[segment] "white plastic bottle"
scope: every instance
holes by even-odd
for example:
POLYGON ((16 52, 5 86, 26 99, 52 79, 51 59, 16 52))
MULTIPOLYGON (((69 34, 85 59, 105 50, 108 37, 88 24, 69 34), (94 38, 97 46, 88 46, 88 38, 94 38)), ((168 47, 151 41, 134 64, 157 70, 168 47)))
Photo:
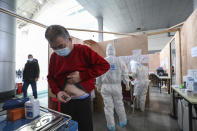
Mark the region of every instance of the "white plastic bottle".
POLYGON ((38 116, 39 114, 40 116, 40 106, 39 101, 34 99, 34 96, 30 96, 30 100, 25 103, 25 115, 26 119, 32 119, 38 116))

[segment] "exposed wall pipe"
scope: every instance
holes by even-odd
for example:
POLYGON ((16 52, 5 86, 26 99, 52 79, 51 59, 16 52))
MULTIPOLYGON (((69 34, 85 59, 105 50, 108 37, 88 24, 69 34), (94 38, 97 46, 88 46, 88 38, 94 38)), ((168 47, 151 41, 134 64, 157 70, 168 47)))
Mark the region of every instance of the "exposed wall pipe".
MULTIPOLYGON (((29 23, 31 23, 35 25, 37 25, 44 28, 45 28, 49 27, 43 24, 27 18, 17 14, 11 11, 1 8, 0 7, 0 12, 2 12, 8 14, 21 20, 23 20, 29 23)), ((126 33, 112 32, 105 31, 91 30, 85 29, 69 28, 65 28, 68 30, 76 31, 91 32, 104 33, 117 35, 132 36, 137 36, 135 35, 130 33, 126 33)), ((179 28, 170 28, 168 29, 167 29, 157 32, 146 33, 144 34, 148 36, 155 35, 169 32, 174 32, 178 31, 179 28)))

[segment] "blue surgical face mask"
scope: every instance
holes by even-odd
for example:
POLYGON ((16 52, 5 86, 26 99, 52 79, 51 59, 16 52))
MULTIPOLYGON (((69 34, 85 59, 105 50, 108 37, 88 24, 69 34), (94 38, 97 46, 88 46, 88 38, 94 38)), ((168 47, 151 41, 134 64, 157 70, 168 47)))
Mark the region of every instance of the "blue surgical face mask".
POLYGON ((28 61, 31 61, 29 62, 33 61, 33 58, 29 58, 28 61))
POLYGON ((66 56, 70 54, 71 50, 67 47, 66 48, 55 50, 53 51, 60 56, 66 56))

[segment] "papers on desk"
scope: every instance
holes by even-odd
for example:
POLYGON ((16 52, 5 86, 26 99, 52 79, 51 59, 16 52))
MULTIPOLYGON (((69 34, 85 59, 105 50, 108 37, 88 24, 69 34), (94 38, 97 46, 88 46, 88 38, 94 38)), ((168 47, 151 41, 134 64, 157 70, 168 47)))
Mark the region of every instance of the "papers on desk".
MULTIPOLYGON (((177 88, 175 90, 176 94, 177 93, 181 96, 187 100, 190 100, 191 98, 193 99, 197 99, 196 98, 192 96, 192 93, 187 91, 188 90, 177 88)), ((196 101, 197 100, 195 100, 195 101, 196 101)))
POLYGON ((191 90, 196 93, 197 93, 197 69, 189 69, 187 73, 187 76, 183 76, 183 81, 187 83, 186 84, 187 89, 191 90))
POLYGON ((197 99, 197 93, 192 91, 191 89, 184 88, 180 88, 180 86, 178 85, 172 85, 172 87, 178 91, 183 95, 190 97, 192 97, 196 99, 197 99))
POLYGON ((197 69, 189 69, 188 72, 188 76, 193 78, 195 82, 196 80, 197 82, 197 69))
POLYGON ((179 88, 181 86, 177 85, 172 85, 173 88, 179 88))

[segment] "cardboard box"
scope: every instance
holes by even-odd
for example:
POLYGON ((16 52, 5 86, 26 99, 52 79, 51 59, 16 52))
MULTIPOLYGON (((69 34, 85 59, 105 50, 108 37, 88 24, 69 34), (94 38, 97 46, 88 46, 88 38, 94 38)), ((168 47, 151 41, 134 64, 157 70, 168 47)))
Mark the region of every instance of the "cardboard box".
POLYGON ((7 110, 7 119, 10 121, 15 121, 22 118, 25 118, 25 109, 23 106, 22 108, 18 108, 7 110))

